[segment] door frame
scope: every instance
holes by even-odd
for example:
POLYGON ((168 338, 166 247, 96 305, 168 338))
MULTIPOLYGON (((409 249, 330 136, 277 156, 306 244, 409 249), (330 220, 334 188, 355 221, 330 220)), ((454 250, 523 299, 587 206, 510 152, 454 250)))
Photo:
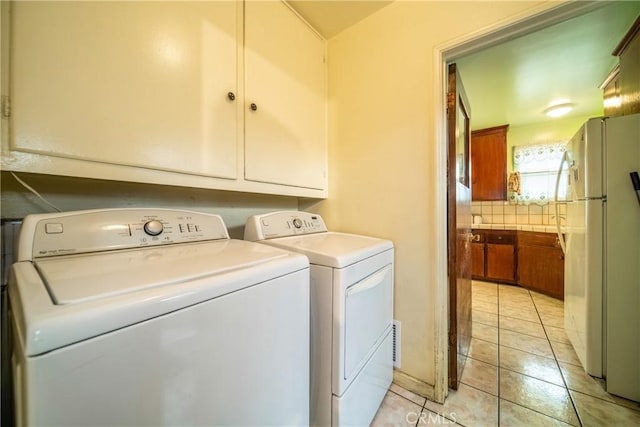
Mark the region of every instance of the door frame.
POLYGON ((447 255, 448 239, 447 216, 447 155, 448 151, 446 105, 447 81, 447 65, 460 58, 514 38, 528 34, 592 11, 607 5, 599 2, 564 2, 562 3, 545 3, 500 22, 434 47, 433 52, 434 82, 434 137, 436 152, 436 174, 437 178, 435 199, 437 208, 435 218, 436 225, 434 238, 438 245, 436 252, 435 267, 438 280, 435 292, 435 370, 434 401, 443 403, 448 393, 448 325, 449 311, 448 288, 448 262, 447 255))

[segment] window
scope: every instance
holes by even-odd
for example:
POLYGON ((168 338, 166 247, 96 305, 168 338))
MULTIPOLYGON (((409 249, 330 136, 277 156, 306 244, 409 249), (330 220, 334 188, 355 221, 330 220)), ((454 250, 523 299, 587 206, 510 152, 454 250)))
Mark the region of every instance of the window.
MULTIPOLYGON (((513 156, 514 171, 520 172, 520 192, 509 191, 509 203, 525 205, 533 204, 545 205, 554 199, 557 172, 566 148, 566 141, 559 141, 550 143, 520 146, 513 147, 513 156)), ((558 199, 564 201, 566 194, 568 172, 565 164, 561 176, 558 199)))

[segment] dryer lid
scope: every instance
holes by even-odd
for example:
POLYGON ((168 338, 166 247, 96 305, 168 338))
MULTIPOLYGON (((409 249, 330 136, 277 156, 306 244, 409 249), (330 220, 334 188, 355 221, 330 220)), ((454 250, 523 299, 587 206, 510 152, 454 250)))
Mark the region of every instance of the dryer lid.
POLYGON ((342 268, 382 252, 394 248, 391 241, 366 236, 335 232, 326 232, 322 233, 271 239, 263 242, 288 250, 306 255, 311 264, 322 265, 337 268, 342 268))

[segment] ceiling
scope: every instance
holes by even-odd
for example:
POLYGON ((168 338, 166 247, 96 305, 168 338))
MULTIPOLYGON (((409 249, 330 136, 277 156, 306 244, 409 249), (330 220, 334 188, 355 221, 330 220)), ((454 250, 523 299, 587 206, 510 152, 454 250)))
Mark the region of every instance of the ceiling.
MULTIPOLYGON (((640 1, 610 1, 604 6, 588 13, 538 31, 480 51, 456 60, 471 105, 472 119, 472 130, 505 124, 516 126, 543 122, 549 120, 542 112, 555 100, 566 99, 572 103, 574 108, 566 117, 596 116, 602 114, 602 91, 598 88, 618 61, 611 54, 618 43, 640 13, 640 1)), ((323 1, 303 0, 289 0, 289 4, 328 40, 345 29, 391 3, 383 0, 359 1, 327 0, 323 1)))
POLYGON ((358 22, 392 2, 385 0, 352 1, 348 0, 326 0, 322 1, 308 0, 289 0, 288 3, 312 26, 324 37, 328 40, 350 26, 358 22))
POLYGON ((640 13, 640 1, 627 2, 612 2, 591 12, 541 30, 483 50, 456 60, 471 108, 471 129, 478 129, 506 124, 513 126, 545 122, 551 119, 544 115, 544 110, 555 101, 563 99, 573 104, 573 109, 565 118, 603 115, 603 104, 602 91, 599 87, 617 63, 617 58, 611 54, 640 13))

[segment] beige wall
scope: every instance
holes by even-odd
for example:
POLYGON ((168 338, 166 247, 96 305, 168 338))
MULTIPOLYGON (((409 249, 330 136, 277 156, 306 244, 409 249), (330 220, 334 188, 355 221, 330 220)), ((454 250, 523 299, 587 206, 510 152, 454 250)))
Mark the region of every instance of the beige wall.
POLYGON ((437 249, 434 230, 438 201, 433 199, 438 181, 444 178, 436 176, 437 152, 435 137, 435 84, 434 47, 487 28, 541 6, 545 2, 452 2, 396 1, 329 41, 329 131, 330 199, 307 207, 323 215, 332 229, 367 234, 392 239, 396 246, 395 317, 402 322, 402 371, 428 384, 435 383, 435 333, 436 325, 434 296, 440 283, 434 267, 437 249))
MULTIPOLYGON (((246 220, 249 216, 279 210, 298 210, 298 202, 296 198, 290 197, 219 191, 181 187, 173 187, 157 185, 33 174, 17 173, 16 175, 36 190, 50 202, 64 211, 76 210, 127 207, 144 207, 175 208, 193 210, 221 215, 229 231, 231 237, 242 239, 246 220)), ((53 211, 14 179, 8 172, 1 172, 1 216, 5 219, 15 218, 19 219, 28 214, 53 211)))

